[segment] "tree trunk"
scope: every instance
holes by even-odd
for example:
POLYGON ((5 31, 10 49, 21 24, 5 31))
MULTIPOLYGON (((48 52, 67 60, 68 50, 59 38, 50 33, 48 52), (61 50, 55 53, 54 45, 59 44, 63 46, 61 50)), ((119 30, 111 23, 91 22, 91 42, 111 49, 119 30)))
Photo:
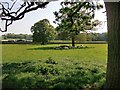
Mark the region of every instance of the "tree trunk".
POLYGON ((72 47, 75 47, 75 37, 73 35, 72 40, 72 47))
POLYGON ((113 90, 119 90, 120 88, 120 2, 105 2, 106 7, 107 11, 107 15, 108 27, 108 56, 107 71, 106 79, 105 90, 106 88, 108 89, 113 88, 113 90))

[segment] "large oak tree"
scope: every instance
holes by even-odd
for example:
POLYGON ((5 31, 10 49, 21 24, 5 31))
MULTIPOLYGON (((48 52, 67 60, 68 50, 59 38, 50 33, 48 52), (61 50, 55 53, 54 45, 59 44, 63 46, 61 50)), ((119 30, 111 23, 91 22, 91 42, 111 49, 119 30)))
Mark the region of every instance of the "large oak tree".
POLYGON ((57 30, 60 32, 67 32, 71 38, 72 40, 72 47, 75 47, 75 36, 79 34, 81 30, 83 33, 86 30, 91 30, 96 26, 101 23, 99 22, 101 21, 95 20, 94 21, 95 11, 97 9, 99 9, 103 7, 101 4, 97 4, 93 2, 61 2, 61 4, 62 8, 57 12, 54 12, 55 16, 55 18, 56 18, 54 22, 58 24, 57 30))

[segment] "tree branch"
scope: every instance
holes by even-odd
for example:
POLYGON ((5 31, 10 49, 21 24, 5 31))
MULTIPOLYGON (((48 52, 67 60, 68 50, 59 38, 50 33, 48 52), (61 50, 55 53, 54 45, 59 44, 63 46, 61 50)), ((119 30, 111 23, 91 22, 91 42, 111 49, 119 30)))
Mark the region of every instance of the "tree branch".
POLYGON ((35 2, 29 2, 31 1, 23 2, 22 4, 17 11, 13 11, 12 9, 15 5, 17 1, 18 0, 14 1, 11 7, 9 7, 9 3, 7 2, 3 2, 1 3, 0 1, 1 8, 0 9, 2 12, 0 16, 1 20, 2 20, 6 21, 5 26, 5 30, 2 30, 0 27, 0 31, 2 32, 6 32, 7 31, 7 27, 11 25, 13 22, 14 21, 20 20, 20 19, 24 18, 25 14, 32 11, 37 10, 39 8, 43 8, 50 2, 41 2, 38 4, 35 2), (6 9, 4 4, 7 4, 8 5, 6 9))

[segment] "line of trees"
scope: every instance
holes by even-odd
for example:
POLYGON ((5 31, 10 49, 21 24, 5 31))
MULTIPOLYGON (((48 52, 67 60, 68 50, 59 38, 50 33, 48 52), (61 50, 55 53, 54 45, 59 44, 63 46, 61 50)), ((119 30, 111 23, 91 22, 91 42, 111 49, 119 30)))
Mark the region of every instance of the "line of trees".
MULTIPOLYGON (((79 42, 82 41, 107 41, 108 40, 107 33, 107 32, 103 33, 81 33, 75 36, 75 41, 79 42)), ((9 34, 2 35, 2 39, 5 40, 11 40, 9 39, 16 40, 33 40, 33 35, 31 34, 21 34, 7 33, 9 34)), ((60 32, 62 33, 55 32, 57 33, 53 36, 51 37, 53 38, 49 38, 48 36, 48 41, 53 40, 71 40, 71 37, 65 32, 60 32)), ((41 39, 39 37, 44 38, 40 36, 38 36, 38 40, 39 39, 41 39)), ((41 40, 43 40, 42 38, 41 40)))
MULTIPOLYGON (((108 40, 107 33, 108 32, 103 32, 105 33, 79 33, 79 34, 75 36, 75 41, 107 41, 108 40)), ((71 40, 71 37, 69 36, 70 35, 65 32, 61 32, 60 34, 59 32, 56 38, 58 40, 71 40)))
POLYGON ((30 34, 20 34, 8 33, 9 34, 2 35, 2 39, 4 40, 8 40, 12 39, 19 40, 17 39, 21 40, 19 39, 24 40, 32 40, 32 35, 30 34))

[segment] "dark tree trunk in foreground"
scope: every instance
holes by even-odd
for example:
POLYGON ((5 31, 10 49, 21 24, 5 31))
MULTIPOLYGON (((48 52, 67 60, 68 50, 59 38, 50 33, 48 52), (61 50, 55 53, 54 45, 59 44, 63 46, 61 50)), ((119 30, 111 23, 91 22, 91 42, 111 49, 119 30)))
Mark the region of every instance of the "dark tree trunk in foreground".
POLYGON ((105 88, 109 88, 107 89, 113 88, 113 90, 120 90, 120 2, 105 2, 107 11, 108 28, 108 40, 109 38, 108 43, 108 59, 107 68, 107 72, 106 81, 105 88))
POLYGON ((75 37, 73 35, 72 40, 72 47, 75 47, 75 37))

